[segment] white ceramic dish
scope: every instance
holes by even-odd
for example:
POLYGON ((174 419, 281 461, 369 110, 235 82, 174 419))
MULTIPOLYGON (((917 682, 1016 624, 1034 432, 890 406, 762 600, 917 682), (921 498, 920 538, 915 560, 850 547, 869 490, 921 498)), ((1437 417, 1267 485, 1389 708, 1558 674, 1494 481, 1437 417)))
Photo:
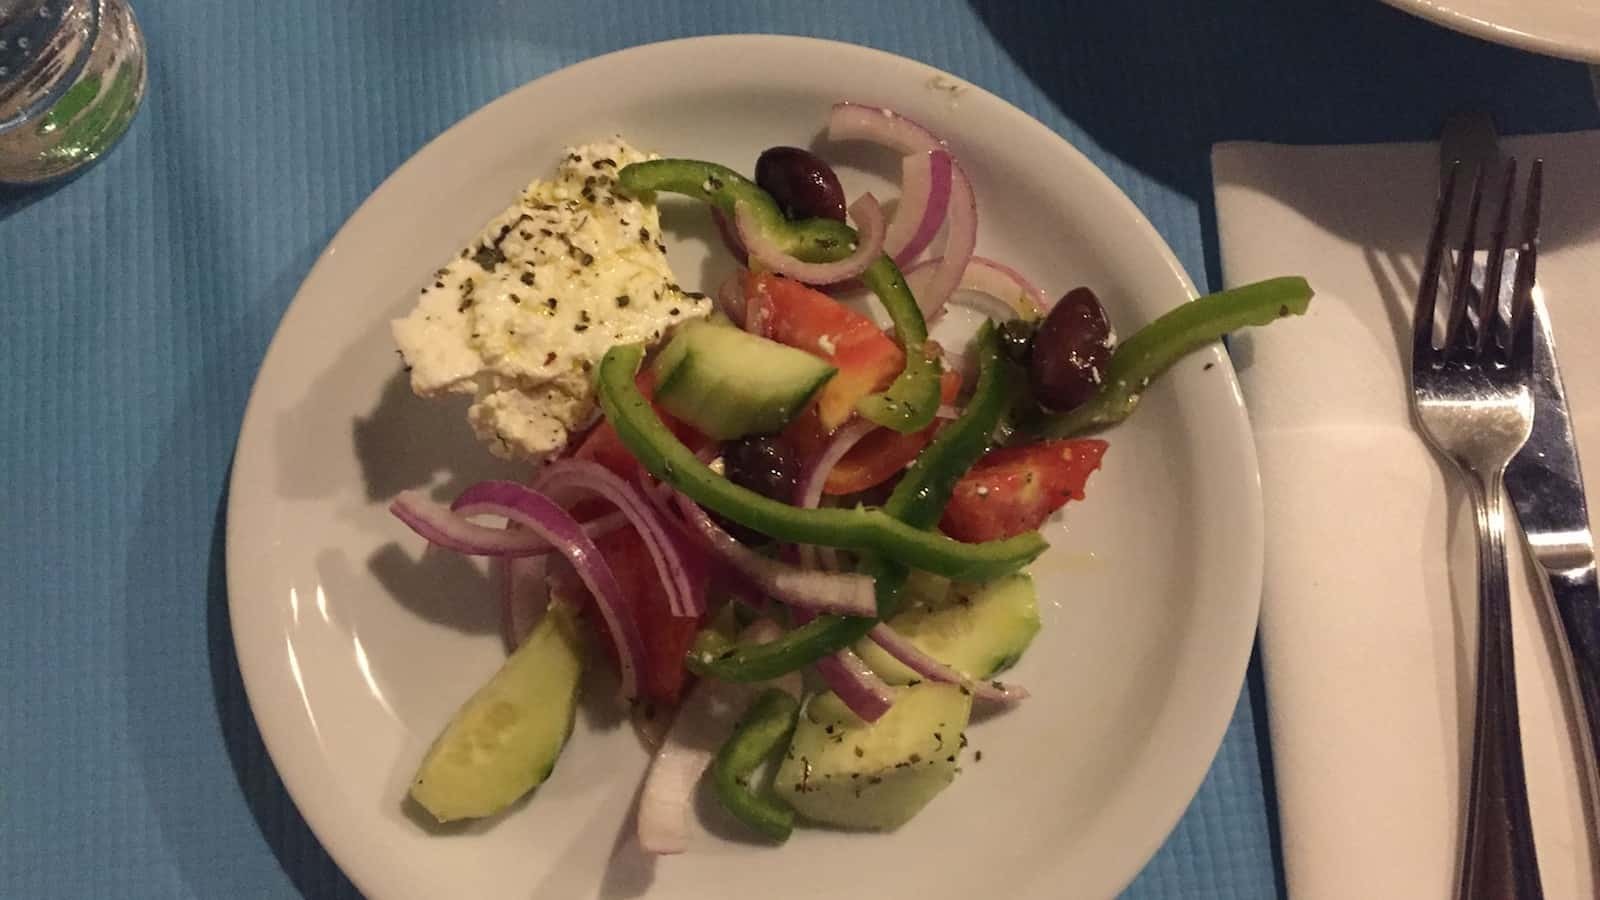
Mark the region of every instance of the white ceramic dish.
MULTIPOLYGON (((432 270, 532 178, 550 173, 564 145, 619 131, 644 148, 748 168, 764 146, 815 140, 831 102, 842 97, 896 107, 945 134, 972 174, 984 212, 979 251, 1016 263, 1054 294, 1081 283, 1094 286, 1125 333, 1192 295, 1192 285, 1150 224, 1084 156, 1010 104, 925 65, 859 47, 799 38, 729 36, 648 45, 587 61, 517 89, 457 124, 396 171, 338 232, 291 304, 263 363, 240 434, 227 521, 230 608, 240 664, 262 734, 285 783, 317 835, 360 888, 371 898, 808 897, 847 885, 849 895, 904 898, 1109 896, 1130 880, 1171 829, 1205 774, 1236 703, 1255 627, 1262 565, 1259 487, 1251 436, 1232 372, 1219 348, 1186 359, 1150 393, 1136 417, 1112 435, 1112 449, 1090 495, 1046 530, 1054 546, 1035 566, 1047 625, 1014 676, 1035 693, 1020 709, 973 724, 970 739, 985 755, 905 829, 882 836, 803 830, 779 850, 718 836, 714 808, 689 854, 651 862, 634 843, 631 805, 648 756, 601 702, 585 711, 551 782, 500 821, 431 835, 402 806, 409 775, 443 722, 502 660, 493 600, 479 569, 445 554, 431 554, 384 510, 393 492, 422 484, 444 491, 500 469, 470 438, 459 407, 414 399, 400 376, 388 329, 432 270)), ((701 213, 686 207, 667 214, 673 268, 688 286, 718 269, 701 213)), ((850 194, 868 186, 892 197, 893 161, 857 148, 832 148, 850 194)))
POLYGON ((1554 56, 1600 64, 1600 5, 1591 0, 1384 0, 1389 4, 1447 27, 1491 41, 1554 56))

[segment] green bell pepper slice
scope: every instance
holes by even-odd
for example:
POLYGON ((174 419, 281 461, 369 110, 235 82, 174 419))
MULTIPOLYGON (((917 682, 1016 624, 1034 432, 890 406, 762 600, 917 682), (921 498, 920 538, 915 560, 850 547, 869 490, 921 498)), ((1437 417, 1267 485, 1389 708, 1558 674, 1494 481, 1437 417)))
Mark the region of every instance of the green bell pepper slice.
POLYGON ((737 205, 744 204, 761 228, 787 253, 805 262, 832 262, 850 255, 856 244, 856 232, 846 224, 830 219, 812 219, 790 222, 769 194, 752 181, 732 169, 714 163, 683 159, 657 159, 625 166, 617 173, 618 184, 628 193, 637 195, 661 192, 677 193, 712 205, 732 221, 737 205))
MULTIPOLYGON (((992 437, 1005 414, 1018 377, 1013 365, 1001 356, 993 327, 986 324, 975 339, 980 374, 971 401, 958 419, 941 429, 908 469, 881 510, 914 528, 928 528, 939 520, 955 482, 989 449, 992 437)), ((697 674, 739 683, 766 680, 800 668, 848 646, 865 636, 877 621, 893 615, 899 608, 902 590, 909 573, 906 567, 875 553, 864 554, 860 570, 874 579, 878 619, 822 615, 766 644, 737 644, 705 631, 687 657, 687 666, 697 674)))
POLYGON ((799 703, 785 691, 772 687, 759 695, 716 755, 711 768, 717 797, 729 812, 763 836, 778 842, 786 841, 794 829, 795 811, 776 796, 758 791, 751 781, 756 769, 781 746, 786 744, 798 723, 799 703))
POLYGON ((870 265, 861 278, 883 304, 889 313, 906 360, 905 367, 885 391, 867 396, 858 401, 856 409, 865 419, 901 433, 915 433, 931 423, 940 404, 942 365, 929 344, 926 324, 919 307, 902 274, 890 257, 884 255, 870 265))
POLYGON ((1146 387, 1179 359, 1242 327, 1267 325, 1279 318, 1305 313, 1314 292, 1302 277, 1280 277, 1204 296, 1169 311, 1134 334, 1113 351, 1100 392, 1083 405, 1065 414, 1038 417, 1025 429, 1043 438, 1067 437, 1102 429, 1123 421, 1134 411, 1146 387))
MULTIPOLYGON (((641 194, 662 191, 681 194, 710 204, 731 219, 742 204, 766 233, 789 255, 807 262, 831 262, 848 256, 857 246, 857 233, 844 223, 822 218, 790 222, 772 198, 755 183, 727 167, 707 162, 683 159, 661 159, 632 164, 618 171, 618 182, 628 193, 641 194)), ((863 397, 856 408, 867 420, 902 433, 914 433, 930 425, 940 403, 940 362, 930 351, 925 320, 897 265, 886 255, 873 262, 861 277, 887 310, 906 359, 905 368, 884 392, 863 397)))
POLYGON ((740 486, 711 470, 673 435, 635 385, 634 378, 644 352, 641 344, 611 347, 598 369, 598 390, 603 410, 622 442, 647 471, 709 509, 778 540, 880 553, 901 563, 947 577, 964 580, 987 580, 1017 571, 1042 553, 1047 545, 1037 531, 983 544, 966 544, 910 525, 874 508, 801 509, 768 498, 740 486))

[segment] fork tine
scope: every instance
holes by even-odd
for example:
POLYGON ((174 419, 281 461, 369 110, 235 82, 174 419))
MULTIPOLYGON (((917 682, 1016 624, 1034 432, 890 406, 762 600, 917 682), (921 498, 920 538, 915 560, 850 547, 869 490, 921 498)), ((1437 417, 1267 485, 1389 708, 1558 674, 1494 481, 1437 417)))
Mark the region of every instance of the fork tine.
POLYGON ((1492 232, 1486 272, 1479 300, 1477 320, 1478 324, 1473 349, 1473 356, 1481 358, 1494 331, 1494 323, 1498 320, 1499 310, 1500 288, 1517 167, 1517 160, 1513 157, 1506 161, 1502 174, 1502 187, 1498 212, 1492 232))
POLYGON ((1511 312, 1508 328, 1509 342, 1507 350, 1512 365, 1526 367, 1531 365, 1531 295, 1535 283, 1540 231, 1543 162, 1542 158, 1536 158, 1532 164, 1522 226, 1522 240, 1515 273, 1511 312))
POLYGON ((1434 225, 1428 243, 1420 278, 1413 320, 1413 364, 1430 359, 1433 353, 1434 316, 1446 234, 1456 184, 1461 166, 1457 160, 1451 165, 1439 196, 1434 225))
POLYGON ((1443 347, 1447 356, 1460 355, 1466 348, 1464 329, 1468 299, 1472 291, 1471 274, 1475 256, 1477 223, 1481 205, 1485 173, 1484 166, 1478 166, 1474 172, 1468 209, 1461 246, 1456 260, 1451 303, 1447 313, 1443 347))

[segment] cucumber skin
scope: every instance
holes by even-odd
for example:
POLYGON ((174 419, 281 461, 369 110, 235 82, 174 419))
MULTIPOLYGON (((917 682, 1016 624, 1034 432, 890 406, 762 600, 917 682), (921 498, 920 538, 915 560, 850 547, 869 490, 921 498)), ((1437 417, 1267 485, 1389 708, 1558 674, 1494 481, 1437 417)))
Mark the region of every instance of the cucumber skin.
MULTIPOLYGON (((887 623, 927 653, 974 679, 985 680, 1017 663, 1041 628, 1035 587, 1029 575, 1010 575, 978 587, 949 586, 938 596, 920 598, 920 602, 900 612, 887 623), (987 628, 987 633, 976 633, 979 627, 987 628)), ((857 643, 855 650, 888 684, 905 684, 919 679, 916 674, 868 639, 857 643)))
POLYGON ((880 721, 868 724, 858 718, 831 692, 810 697, 774 781, 774 789, 808 822, 845 829, 891 831, 908 821, 954 780, 959 768, 962 737, 970 717, 972 696, 956 685, 926 683, 893 688, 895 703, 880 721))
POLYGON ((837 368, 810 354, 738 329, 693 321, 680 328, 652 365, 656 379, 655 400, 668 412, 715 440, 732 440, 750 435, 777 433, 804 408, 837 372, 837 368))
POLYGON ((465 702, 438 737, 419 766, 409 796, 441 823, 497 815, 549 778, 571 731, 575 716, 578 681, 582 665, 582 642, 573 609, 556 601, 524 643, 506 661, 492 678, 465 702), (492 721, 509 709, 511 721, 492 721))

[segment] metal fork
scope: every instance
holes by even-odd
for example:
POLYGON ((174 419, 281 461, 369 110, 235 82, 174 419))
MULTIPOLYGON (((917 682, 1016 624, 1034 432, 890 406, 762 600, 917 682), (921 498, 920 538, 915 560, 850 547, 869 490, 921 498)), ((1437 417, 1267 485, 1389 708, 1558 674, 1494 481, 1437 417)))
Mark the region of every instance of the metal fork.
POLYGON ((1500 180, 1499 205, 1491 231, 1486 286, 1470 313, 1471 276, 1485 172, 1474 174, 1457 261, 1441 345, 1434 346, 1435 318, 1441 273, 1449 258, 1445 244, 1461 166, 1453 166, 1443 188, 1422 271, 1414 318, 1411 372, 1413 413, 1420 431, 1439 454, 1450 460, 1466 480, 1476 514, 1479 621, 1474 738, 1458 895, 1461 900, 1542 898, 1524 773, 1510 619, 1505 541, 1506 519, 1503 483, 1507 463, 1529 438, 1534 406, 1529 386, 1532 352, 1529 309, 1536 253, 1542 165, 1535 161, 1522 217, 1522 234, 1508 314, 1499 302, 1500 270, 1507 246, 1516 162, 1510 159, 1500 180))

